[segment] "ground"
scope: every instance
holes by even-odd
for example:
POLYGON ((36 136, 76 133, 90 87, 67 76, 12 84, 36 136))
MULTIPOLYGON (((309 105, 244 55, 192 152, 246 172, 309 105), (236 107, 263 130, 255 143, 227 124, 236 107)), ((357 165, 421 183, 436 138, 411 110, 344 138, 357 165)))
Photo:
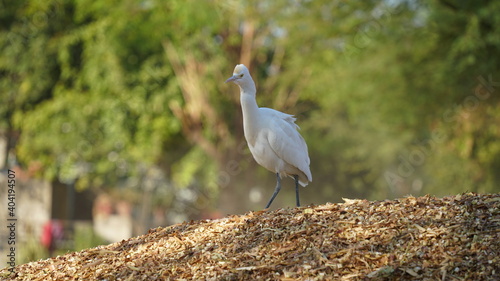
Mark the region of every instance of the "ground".
POLYGON ((345 203, 255 212, 213 220, 192 221, 163 228, 151 229, 147 234, 112 244, 89 249, 49 259, 16 266, 12 275, 7 268, 0 270, 1 280, 500 280, 500 194, 482 194, 468 193, 442 198, 427 196, 381 201, 353 200, 345 199, 345 203))

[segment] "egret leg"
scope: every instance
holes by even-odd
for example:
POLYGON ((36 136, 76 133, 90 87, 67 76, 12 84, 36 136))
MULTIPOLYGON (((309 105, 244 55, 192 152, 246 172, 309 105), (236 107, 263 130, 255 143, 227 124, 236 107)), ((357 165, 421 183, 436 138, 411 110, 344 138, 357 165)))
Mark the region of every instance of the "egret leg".
POLYGON ((296 203, 297 207, 300 207, 299 192, 299 188, 298 175, 294 175, 295 182, 296 196, 296 203))
POLYGON ((277 175, 277 184, 275 188, 275 190, 272 196, 266 206, 265 209, 269 208, 271 204, 279 192, 281 188, 281 180, 278 172, 277 175))

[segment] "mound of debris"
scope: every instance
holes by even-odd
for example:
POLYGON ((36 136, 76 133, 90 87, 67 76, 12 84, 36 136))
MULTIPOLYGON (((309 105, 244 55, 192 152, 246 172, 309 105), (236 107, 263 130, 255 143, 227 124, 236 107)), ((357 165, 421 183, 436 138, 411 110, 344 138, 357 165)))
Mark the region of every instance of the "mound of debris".
POLYGON ((4 280, 392 280, 500 280, 500 194, 485 195, 468 193, 439 199, 429 196, 372 202, 365 200, 348 200, 341 204, 330 204, 272 211, 261 211, 215 220, 192 221, 163 228, 151 229, 147 234, 112 244, 26 264, 16 266, 13 274, 6 268, 0 271, 0 277, 4 280))

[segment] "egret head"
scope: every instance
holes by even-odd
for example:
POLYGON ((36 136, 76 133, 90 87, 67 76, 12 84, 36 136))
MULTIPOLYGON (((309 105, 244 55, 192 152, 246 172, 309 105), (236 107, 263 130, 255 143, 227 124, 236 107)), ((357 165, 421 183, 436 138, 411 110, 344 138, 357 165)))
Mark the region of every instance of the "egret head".
POLYGON ((233 76, 229 78, 225 81, 226 83, 231 82, 233 82, 240 86, 251 81, 252 81, 249 71, 246 66, 242 64, 237 64, 233 72, 233 76))

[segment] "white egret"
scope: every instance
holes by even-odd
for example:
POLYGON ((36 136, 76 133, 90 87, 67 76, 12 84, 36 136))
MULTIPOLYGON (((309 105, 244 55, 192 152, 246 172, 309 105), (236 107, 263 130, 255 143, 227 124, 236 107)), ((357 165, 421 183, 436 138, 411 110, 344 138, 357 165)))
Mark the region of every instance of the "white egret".
POLYGON ((295 123, 295 118, 291 115, 283 113, 273 109, 261 107, 259 108, 256 102, 256 89, 255 84, 246 66, 241 63, 234 68, 233 76, 226 80, 226 82, 233 82, 239 86, 240 90, 240 98, 243 116, 244 133, 246 141, 253 156, 257 163, 276 174, 277 178, 277 184, 273 194, 265 208, 269 207, 281 189, 281 178, 284 176, 289 176, 295 179, 296 199, 296 205, 300 207, 299 194, 299 184, 305 186, 313 180, 309 166, 310 162, 307 145, 298 131, 299 127, 295 123))

